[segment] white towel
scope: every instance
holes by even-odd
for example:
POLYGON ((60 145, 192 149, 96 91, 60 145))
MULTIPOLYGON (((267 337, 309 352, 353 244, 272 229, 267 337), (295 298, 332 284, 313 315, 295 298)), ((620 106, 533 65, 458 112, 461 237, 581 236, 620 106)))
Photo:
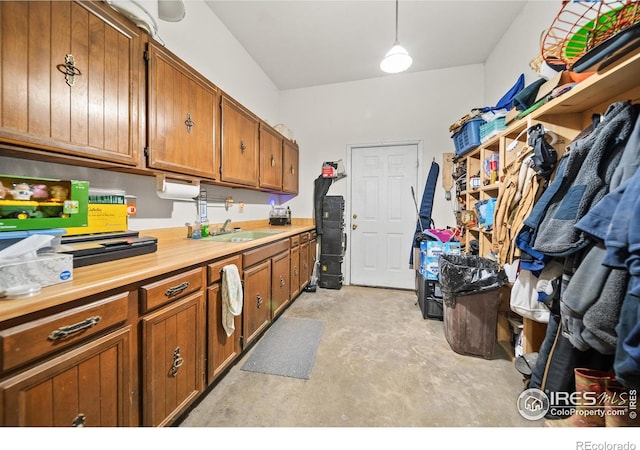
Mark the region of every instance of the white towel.
POLYGON ((243 293, 239 270, 235 264, 227 265, 222 268, 222 324, 228 337, 232 335, 235 329, 234 316, 241 315, 243 304, 243 293))

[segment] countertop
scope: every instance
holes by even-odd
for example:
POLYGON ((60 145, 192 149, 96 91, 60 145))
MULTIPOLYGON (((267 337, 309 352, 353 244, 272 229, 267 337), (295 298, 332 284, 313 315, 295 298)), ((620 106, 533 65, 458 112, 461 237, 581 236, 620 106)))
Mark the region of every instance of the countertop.
POLYGON ((219 242, 189 239, 186 236, 186 227, 159 229, 140 231, 140 235, 152 236, 158 239, 157 252, 73 269, 73 279, 56 285, 44 287, 39 295, 25 298, 5 300, 0 299, 0 323, 26 315, 74 301, 89 296, 132 284, 150 278, 210 261, 298 234, 315 229, 313 219, 293 219, 291 225, 281 226, 269 226, 268 220, 232 223, 233 227, 239 226, 244 230, 267 231, 278 231, 277 234, 245 242, 219 242))

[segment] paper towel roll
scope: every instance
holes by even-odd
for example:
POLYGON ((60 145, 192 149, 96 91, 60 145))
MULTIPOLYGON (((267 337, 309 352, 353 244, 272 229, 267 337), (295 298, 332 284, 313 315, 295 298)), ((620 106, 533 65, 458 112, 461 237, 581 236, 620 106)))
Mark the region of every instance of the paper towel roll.
POLYGON ((156 190, 157 196, 163 199, 167 199, 185 201, 192 201, 199 196, 200 186, 196 185, 172 182, 163 180, 162 185, 162 190, 156 190))

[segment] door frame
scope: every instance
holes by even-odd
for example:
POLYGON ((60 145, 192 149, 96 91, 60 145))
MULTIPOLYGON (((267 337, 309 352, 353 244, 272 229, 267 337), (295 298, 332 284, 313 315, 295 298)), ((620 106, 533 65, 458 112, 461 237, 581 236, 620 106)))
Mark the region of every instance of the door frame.
MULTIPOLYGON (((352 155, 353 151, 361 148, 384 147, 391 147, 409 145, 413 145, 417 146, 417 159, 418 163, 416 168, 417 174, 417 182, 418 186, 414 186, 415 192, 422 192, 421 186, 425 183, 424 177, 422 173, 423 159, 423 140, 415 139, 404 140, 384 141, 372 143, 351 144, 347 144, 346 155, 345 170, 347 174, 352 173, 351 167, 352 155)), ((345 272, 344 285, 351 285, 351 248, 350 244, 352 220, 351 201, 352 183, 354 178, 346 177, 349 181, 345 199, 345 231, 348 237, 344 258, 345 263, 344 266, 345 272)), ((410 249, 407 249, 407 268, 409 264, 409 255, 410 249)), ((415 219, 417 224, 418 219, 416 214, 415 219)))

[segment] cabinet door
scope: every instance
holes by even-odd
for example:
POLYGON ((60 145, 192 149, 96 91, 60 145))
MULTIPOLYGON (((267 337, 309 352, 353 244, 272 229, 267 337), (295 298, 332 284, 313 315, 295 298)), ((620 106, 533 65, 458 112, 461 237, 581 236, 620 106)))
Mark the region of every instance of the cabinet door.
POLYGON ((260 122, 259 135, 259 150, 260 160, 259 187, 267 189, 282 191, 282 159, 283 137, 275 130, 263 122, 260 122))
POLYGON ((3 426, 69 427, 74 426, 136 426, 131 421, 132 413, 131 408, 132 402, 131 395, 134 390, 131 385, 131 327, 127 326, 104 336, 6 380, 0 384, 0 418, 3 426))
POLYGON ((208 373, 207 380, 208 384, 212 383, 241 353, 241 349, 240 338, 242 334, 242 315, 236 316, 234 321, 235 325, 235 331, 229 338, 225 330, 222 325, 222 304, 221 283, 216 283, 208 288, 207 321, 207 340, 208 346, 207 363, 208 373))
POLYGON ((6 2, 2 1, 0 8, 0 142, 131 165, 138 164, 139 132, 137 123, 142 49, 139 29, 121 18, 115 11, 96 2, 72 2, 62 1, 6 2))
POLYGON ((233 101, 222 95, 221 106, 222 140, 221 159, 221 180, 230 183, 253 187, 258 187, 259 146, 258 139, 258 119, 233 101))
POLYGON ((300 246, 300 289, 304 288, 308 283, 310 279, 310 261, 309 242, 303 242, 300 246))
POLYGON ((290 278, 290 297, 292 300, 299 294, 300 290, 300 246, 292 246, 290 252, 291 275, 290 278))
POLYGON ((142 327, 143 403, 143 425, 148 426, 168 425, 193 402, 202 390, 204 378, 204 293, 198 292, 188 296, 144 317, 142 321, 142 327))
POLYGON ((147 154, 149 167, 185 174, 215 179, 217 167, 217 154, 216 137, 218 133, 216 108, 218 96, 217 88, 176 56, 164 48, 149 42, 148 47, 148 89, 149 105, 148 116, 149 140, 147 154))
POLYGON ((272 294, 271 317, 273 319, 284 310, 290 299, 290 266, 289 251, 285 251, 272 258, 272 280, 271 278, 272 294))
POLYGON ((243 315, 243 325, 244 347, 251 343, 270 323, 270 308, 269 306, 271 294, 271 261, 270 259, 244 270, 244 292, 243 315))
MULTIPOLYGON (((309 242, 309 253, 310 277, 310 281, 313 276, 313 272, 316 266, 317 258, 317 240, 316 238, 312 238, 309 242)), ((315 235, 315 233, 312 234, 315 235)))
POLYGON ((298 145, 284 138, 283 143, 283 187, 282 189, 284 192, 298 194, 298 167, 299 163, 298 154, 298 145))

